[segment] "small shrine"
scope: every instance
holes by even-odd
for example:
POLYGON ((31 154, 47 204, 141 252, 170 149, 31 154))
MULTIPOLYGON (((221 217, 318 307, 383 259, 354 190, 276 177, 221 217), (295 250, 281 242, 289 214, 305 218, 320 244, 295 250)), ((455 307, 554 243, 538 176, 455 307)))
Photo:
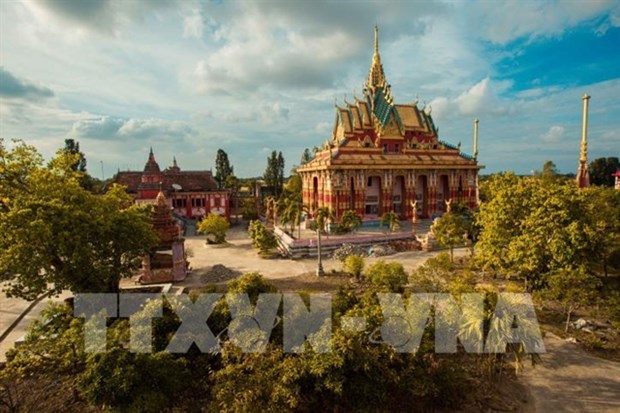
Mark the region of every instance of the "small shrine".
POLYGON ((184 248, 184 239, 181 235, 180 227, 172 215, 172 210, 163 192, 161 190, 156 198, 156 200, 151 218, 154 227, 159 237, 160 241, 159 245, 152 249, 150 253, 143 258, 140 280, 141 284, 148 284, 181 281, 185 279, 188 271, 188 265, 184 248))

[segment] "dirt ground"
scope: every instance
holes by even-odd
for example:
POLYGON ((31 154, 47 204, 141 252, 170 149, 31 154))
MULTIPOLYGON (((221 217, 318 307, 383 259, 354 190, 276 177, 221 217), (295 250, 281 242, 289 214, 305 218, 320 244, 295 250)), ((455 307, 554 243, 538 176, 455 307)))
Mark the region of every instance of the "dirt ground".
POLYGON ((575 344, 569 343, 554 334, 548 333, 545 337, 546 353, 542 355, 542 363, 533 367, 527 366, 521 378, 526 385, 531 394, 536 412, 620 412, 620 363, 602 359, 589 354, 584 351, 575 344))
MULTIPOLYGON (((230 269, 243 273, 256 271, 277 284, 285 285, 287 290, 291 290, 298 284, 299 289, 325 289, 319 286, 338 284, 343 281, 329 280, 331 271, 340 271, 342 267, 340 261, 330 258, 323 258, 323 267, 328 276, 321 279, 310 276, 316 273, 317 265, 317 258, 311 258, 294 260, 281 258, 265 259, 258 256, 257 252, 252 246, 244 225, 239 225, 231 228, 227 237, 227 244, 221 245, 207 245, 203 236, 187 237, 185 244, 187 249, 191 252, 189 260, 192 272, 184 282, 176 284, 180 286, 195 287, 201 285, 201 276, 214 265, 220 264, 230 269)), ((406 271, 409 272, 423 263, 430 257, 438 254, 438 252, 411 251, 378 258, 370 257, 366 259, 367 266, 380 259, 391 262, 395 261, 404 265, 406 271)), ((463 248, 455 250, 455 258, 469 254, 469 249, 463 248)))

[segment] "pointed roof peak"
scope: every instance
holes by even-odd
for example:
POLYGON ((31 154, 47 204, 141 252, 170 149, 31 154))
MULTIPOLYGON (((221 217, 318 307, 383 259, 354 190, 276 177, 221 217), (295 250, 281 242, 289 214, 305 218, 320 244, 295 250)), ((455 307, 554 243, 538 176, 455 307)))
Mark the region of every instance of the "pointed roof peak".
POLYGON ((368 77, 367 86, 369 88, 374 88, 379 86, 383 86, 386 82, 385 77, 380 58, 379 49, 378 26, 375 26, 374 33, 374 51, 371 65, 368 77))
POLYGON ((374 53, 378 55, 379 51, 378 40, 378 30, 379 30, 377 25, 375 25, 374 30, 374 53))

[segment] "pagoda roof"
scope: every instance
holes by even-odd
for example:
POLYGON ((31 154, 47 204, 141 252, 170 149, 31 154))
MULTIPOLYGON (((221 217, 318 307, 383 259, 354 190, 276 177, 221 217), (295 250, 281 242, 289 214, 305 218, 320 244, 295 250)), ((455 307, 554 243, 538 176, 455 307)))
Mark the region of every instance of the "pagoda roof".
MULTIPOLYGON (((218 186, 212 175, 211 171, 176 171, 164 170, 161 174, 161 186, 162 190, 167 193, 174 192, 202 192, 217 191, 218 186), (180 185, 181 189, 176 191, 172 184, 180 185)), ((142 182, 142 178, 143 172, 130 171, 120 172, 114 177, 113 182, 127 187, 127 193, 136 193, 140 190, 158 190, 160 186, 159 182, 142 182)))

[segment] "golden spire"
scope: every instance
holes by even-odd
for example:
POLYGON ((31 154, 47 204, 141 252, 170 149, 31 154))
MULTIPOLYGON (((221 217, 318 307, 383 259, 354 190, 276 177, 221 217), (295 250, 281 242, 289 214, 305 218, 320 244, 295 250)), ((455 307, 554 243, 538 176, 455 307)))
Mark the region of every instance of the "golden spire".
POLYGON ((589 180, 589 175, 587 161, 587 139, 588 117, 588 105, 590 96, 584 93, 583 99, 583 110, 582 131, 582 135, 580 149, 580 156, 576 179, 578 187, 581 188, 588 187, 590 183, 589 180))
POLYGON ((385 78, 383 70, 380 59, 379 51, 378 28, 379 27, 375 26, 375 31, 374 50, 371 67, 369 73, 367 84, 367 87, 371 88, 381 86, 385 83, 385 78))
POLYGON ((582 131, 582 135, 580 153, 580 162, 587 162, 587 138, 588 116, 588 103, 590 96, 586 94, 582 97, 583 103, 583 110, 582 131))

